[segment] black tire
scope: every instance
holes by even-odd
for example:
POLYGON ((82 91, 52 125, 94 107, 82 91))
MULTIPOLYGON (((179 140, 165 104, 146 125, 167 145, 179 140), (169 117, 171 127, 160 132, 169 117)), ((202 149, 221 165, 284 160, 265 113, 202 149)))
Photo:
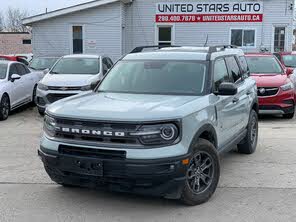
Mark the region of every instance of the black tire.
POLYGON ((38 113, 42 116, 44 116, 45 112, 45 110, 41 108, 38 107, 38 113))
POLYGON ((217 187, 219 181, 220 175, 220 163, 218 154, 213 144, 208 141, 204 139, 199 139, 197 143, 193 145, 193 151, 187 171, 186 180, 182 194, 180 200, 185 204, 191 206, 202 204, 208 201, 214 193, 217 187), (195 189, 198 188, 198 190, 195 189))
POLYGON ((37 105, 36 98, 37 89, 37 85, 36 85, 33 90, 32 97, 32 103, 31 101, 32 106, 36 106, 37 105))
POLYGON ((0 121, 2 121, 8 119, 8 118, 10 111, 10 102, 9 97, 5 94, 4 94, 1 99, 0 102, 0 121))
POLYGON ((247 129, 247 134, 242 143, 238 144, 238 152, 244 154, 253 154, 256 150, 257 145, 258 141, 258 115, 255 110, 252 110, 250 114, 249 121, 247 129))

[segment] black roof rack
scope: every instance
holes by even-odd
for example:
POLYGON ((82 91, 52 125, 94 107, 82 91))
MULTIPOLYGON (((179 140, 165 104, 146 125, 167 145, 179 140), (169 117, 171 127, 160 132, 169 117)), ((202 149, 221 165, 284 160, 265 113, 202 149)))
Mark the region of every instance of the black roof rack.
POLYGON ((237 46, 233 45, 218 45, 214 46, 210 46, 209 49, 209 53, 213 53, 218 51, 218 49, 222 50, 229 49, 238 48, 237 46))
POLYGON ((167 45, 154 45, 150 46, 140 46, 133 49, 130 53, 137 53, 141 52, 145 49, 150 48, 157 48, 159 49, 169 47, 179 47, 181 46, 167 45))

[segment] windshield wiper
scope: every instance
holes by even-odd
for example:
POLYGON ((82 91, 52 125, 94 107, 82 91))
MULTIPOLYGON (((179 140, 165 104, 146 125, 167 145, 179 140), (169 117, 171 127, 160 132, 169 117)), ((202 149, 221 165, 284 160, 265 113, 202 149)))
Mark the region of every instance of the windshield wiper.
POLYGON ((59 72, 55 72, 53 71, 49 74, 61 74, 59 72))

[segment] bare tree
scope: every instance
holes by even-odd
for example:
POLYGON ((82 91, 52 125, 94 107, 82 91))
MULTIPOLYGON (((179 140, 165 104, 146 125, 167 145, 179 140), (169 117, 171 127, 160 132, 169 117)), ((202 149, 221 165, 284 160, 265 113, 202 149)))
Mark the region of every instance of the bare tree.
POLYGON ((28 17, 28 13, 26 10, 22 10, 18 8, 8 8, 6 15, 6 30, 12 32, 25 32, 30 31, 30 29, 22 24, 22 19, 25 19, 23 18, 28 17))
POLYGON ((3 32, 5 29, 5 24, 3 15, 0 11, 0 32, 3 32))

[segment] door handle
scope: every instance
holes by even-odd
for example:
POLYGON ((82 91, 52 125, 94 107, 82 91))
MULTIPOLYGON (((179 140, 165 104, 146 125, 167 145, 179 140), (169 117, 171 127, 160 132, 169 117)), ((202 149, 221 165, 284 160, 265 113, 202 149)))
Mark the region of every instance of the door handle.
POLYGON ((236 103, 239 101, 239 100, 240 99, 236 97, 232 99, 234 100, 231 102, 236 103))

